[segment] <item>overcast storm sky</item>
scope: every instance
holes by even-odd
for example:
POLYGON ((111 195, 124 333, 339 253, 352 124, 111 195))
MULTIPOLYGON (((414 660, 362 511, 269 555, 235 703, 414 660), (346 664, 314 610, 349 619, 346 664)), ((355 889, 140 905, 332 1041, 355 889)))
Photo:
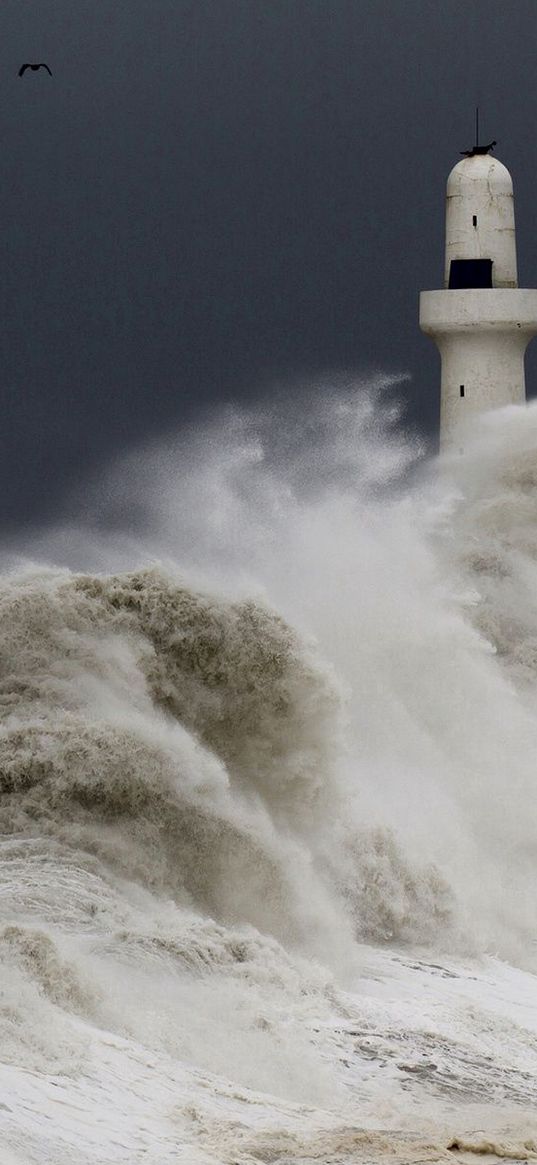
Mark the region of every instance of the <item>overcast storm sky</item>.
MULTIPOLYGON (((537 4, 531 0, 257 0, 3 0, 0 20, 1 222, 2 239, 0 492, 3 529, 52 517, 74 482, 147 436, 178 429, 214 402, 270 397, 271 386, 343 372, 360 375, 370 368, 408 372, 409 420, 433 437, 437 426, 439 370, 435 348, 418 330, 418 290, 442 285, 444 181, 460 150, 473 145, 474 105, 481 107, 482 138, 498 138, 497 154, 515 177, 520 284, 537 285, 536 179, 537 145, 537 4), (48 61, 54 74, 26 72, 20 80, 16 70, 26 60, 48 61)), ((537 391, 537 354, 528 359, 528 389, 537 391)))

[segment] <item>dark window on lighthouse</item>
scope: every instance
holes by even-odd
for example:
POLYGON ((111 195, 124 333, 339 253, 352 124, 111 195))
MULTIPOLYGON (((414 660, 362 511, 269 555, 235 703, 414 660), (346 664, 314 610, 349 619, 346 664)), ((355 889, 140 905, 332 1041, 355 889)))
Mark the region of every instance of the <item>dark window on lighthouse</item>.
POLYGON ((468 260, 452 260, 450 264, 449 283, 449 289, 488 288, 492 288, 492 259, 470 259, 468 260))
POLYGON ((477 219, 477 215, 473 215, 473 225, 476 229, 478 220, 477 219))
POLYGON ((463 398, 464 398, 465 394, 465 387, 464 385, 460 385, 460 397, 463 398))

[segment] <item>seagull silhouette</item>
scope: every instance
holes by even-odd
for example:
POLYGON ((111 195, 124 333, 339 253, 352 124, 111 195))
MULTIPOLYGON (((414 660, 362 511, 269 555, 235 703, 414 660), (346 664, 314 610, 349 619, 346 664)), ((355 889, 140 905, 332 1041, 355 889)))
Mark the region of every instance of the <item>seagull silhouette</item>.
POLYGON ((18 77, 22 77, 26 69, 30 69, 35 72, 41 68, 45 68, 52 77, 52 73, 49 67, 46 63, 24 63, 21 67, 18 73, 18 77))
POLYGON ((466 157, 472 157, 478 155, 485 155, 492 151, 497 144, 496 140, 491 141, 488 145, 482 146, 475 145, 472 150, 460 151, 461 154, 466 157))

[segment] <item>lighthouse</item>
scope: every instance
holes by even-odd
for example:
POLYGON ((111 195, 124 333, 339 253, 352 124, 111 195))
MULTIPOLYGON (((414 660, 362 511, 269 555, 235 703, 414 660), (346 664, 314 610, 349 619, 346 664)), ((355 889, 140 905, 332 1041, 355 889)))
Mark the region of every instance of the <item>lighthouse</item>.
POLYGON ((441 356, 441 405, 440 446, 449 446, 461 438, 462 432, 477 414, 510 404, 525 402, 524 352, 529 341, 537 332, 537 290, 518 288, 513 189, 511 177, 505 166, 482 147, 475 147, 452 170, 447 180, 444 288, 420 293, 420 328, 436 342, 441 356))

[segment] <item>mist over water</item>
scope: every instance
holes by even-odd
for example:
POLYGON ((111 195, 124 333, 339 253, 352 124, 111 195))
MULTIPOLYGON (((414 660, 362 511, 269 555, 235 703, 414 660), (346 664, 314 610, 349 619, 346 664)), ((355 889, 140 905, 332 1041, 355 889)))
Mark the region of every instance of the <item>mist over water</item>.
MULTIPOLYGON (((418 445, 401 440, 391 381, 379 379, 365 392, 364 385, 298 394, 269 411, 225 412, 182 439, 151 446, 127 460, 85 497, 87 529, 48 535, 47 553, 55 559, 116 570, 152 567, 147 585, 154 602, 153 623, 161 617, 157 577, 194 588, 214 602, 251 604, 259 624, 246 645, 243 624, 235 622, 241 653, 255 661, 259 700, 268 702, 265 740, 259 726, 233 724, 231 735, 244 732, 249 753, 244 769, 274 821, 283 783, 289 791, 284 826, 302 834, 313 822, 317 835, 330 833, 342 820, 363 831, 362 848, 382 846, 376 828, 394 831, 380 863, 386 878, 392 862, 407 860, 412 889, 400 874, 386 889, 386 906, 401 894, 399 919, 382 921, 381 889, 374 910, 362 900, 358 925, 377 937, 443 937, 449 916, 460 937, 522 959, 532 958, 524 938, 533 935, 535 916, 532 898, 536 801, 533 795, 536 604, 535 600, 536 498, 535 483, 536 408, 504 410, 484 418, 467 440, 465 456, 424 461, 418 445), (295 698, 302 701, 299 729, 296 713, 268 720, 268 707, 278 699, 262 656, 261 626, 276 628, 278 617, 286 622, 295 698), (91 518, 96 512, 112 533, 91 535, 91 518), (296 756, 304 757, 304 781, 296 784, 296 756), (266 777, 260 775, 268 755, 275 758, 266 777), (424 870, 434 862, 441 879, 424 870)), ((185 698, 181 709, 173 709, 183 727, 201 729, 188 721, 185 698)))
POLYGON ((388 379, 370 386, 320 388, 251 412, 225 411, 180 438, 150 445, 116 467, 72 503, 79 517, 11 548, 1 586, 0 876, 2 997, 0 1033, 4 1061, 76 1076, 88 1055, 88 1023, 249 1087, 301 1102, 338 1107, 342 1094, 321 1034, 314 1045, 308 1033, 347 1015, 343 991, 360 978, 361 942, 400 951, 455 953, 462 959, 489 952, 530 971, 536 964, 537 548, 537 406, 487 416, 467 439, 464 455, 426 461, 417 444, 402 440, 388 379))

